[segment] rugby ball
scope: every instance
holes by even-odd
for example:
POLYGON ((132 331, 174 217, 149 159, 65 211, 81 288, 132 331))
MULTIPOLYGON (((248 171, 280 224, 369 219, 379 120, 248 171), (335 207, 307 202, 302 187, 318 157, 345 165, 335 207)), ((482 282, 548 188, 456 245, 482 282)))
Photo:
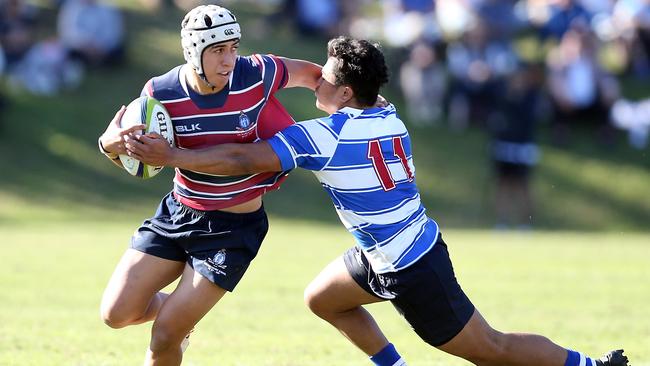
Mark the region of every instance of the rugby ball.
MULTIPOLYGON (((142 124, 146 125, 146 133, 156 132, 165 138, 171 146, 174 146, 174 140, 173 127, 170 115, 162 104, 157 100, 148 96, 141 96, 130 103, 127 107, 121 119, 120 124, 121 128, 127 128, 135 125, 142 124)), ((158 174, 164 167, 152 166, 145 164, 134 158, 127 155, 119 155, 119 158, 125 170, 134 176, 145 179, 150 178, 158 174)))

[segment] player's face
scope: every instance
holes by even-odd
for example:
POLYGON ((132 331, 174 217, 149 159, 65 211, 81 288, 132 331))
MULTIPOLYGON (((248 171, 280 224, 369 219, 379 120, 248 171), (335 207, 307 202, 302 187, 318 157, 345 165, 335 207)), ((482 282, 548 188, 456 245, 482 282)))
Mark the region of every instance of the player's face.
POLYGON ((341 85, 337 86, 335 83, 335 75, 333 71, 337 59, 330 57, 322 69, 322 75, 315 90, 317 108, 330 114, 334 113, 346 104, 346 89, 349 90, 348 87, 341 85))
POLYGON ((208 81, 214 86, 216 90, 221 90, 229 81, 229 79, 234 69, 238 53, 239 44, 239 40, 233 40, 220 43, 210 46, 204 50, 202 57, 203 67, 204 73, 208 81))

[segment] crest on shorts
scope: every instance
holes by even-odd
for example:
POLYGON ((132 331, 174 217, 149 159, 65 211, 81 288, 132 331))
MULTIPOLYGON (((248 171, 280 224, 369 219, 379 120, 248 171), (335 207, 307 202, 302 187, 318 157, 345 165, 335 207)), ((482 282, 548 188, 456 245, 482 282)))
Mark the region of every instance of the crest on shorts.
POLYGON ((222 266, 226 259, 226 251, 225 249, 221 249, 215 254, 212 260, 213 265, 218 266, 222 266))
POLYGON ((239 126, 240 128, 245 130, 246 129, 251 125, 251 122, 248 116, 242 111, 241 112, 239 116, 239 126))

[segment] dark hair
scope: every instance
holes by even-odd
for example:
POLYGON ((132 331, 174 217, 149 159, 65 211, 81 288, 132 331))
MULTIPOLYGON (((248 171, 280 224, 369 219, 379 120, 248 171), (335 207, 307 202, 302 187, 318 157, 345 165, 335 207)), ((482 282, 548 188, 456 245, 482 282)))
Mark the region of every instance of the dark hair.
POLYGON ((330 40, 328 43, 328 57, 332 57, 337 59, 334 72, 336 85, 349 85, 352 89, 358 102, 363 105, 367 106, 374 105, 375 103, 381 86, 388 82, 388 71, 383 54, 377 46, 365 40, 358 40, 345 37, 339 37, 330 40))

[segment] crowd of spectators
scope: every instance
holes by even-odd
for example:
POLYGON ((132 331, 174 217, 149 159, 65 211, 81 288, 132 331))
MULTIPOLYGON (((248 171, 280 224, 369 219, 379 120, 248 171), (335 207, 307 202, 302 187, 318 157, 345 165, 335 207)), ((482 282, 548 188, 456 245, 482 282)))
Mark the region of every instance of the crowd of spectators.
POLYGON ((122 62, 124 56, 125 28, 122 12, 108 1, 90 0, 60 0, 51 2, 49 12, 53 11, 57 14, 55 25, 42 13, 43 9, 35 6, 32 2, 21 0, 0 0, 0 46, 1 72, 3 77, 9 84, 11 89, 22 90, 38 95, 53 95, 64 89, 74 88, 79 85, 87 69, 92 68, 113 66, 122 62))
MULTIPOLYGON (((497 223, 525 227, 530 224, 533 208, 529 186, 530 172, 541 156, 537 145, 538 124, 546 121, 554 144, 563 145, 572 143, 577 129, 590 131, 595 143, 611 144, 617 128, 628 131, 631 145, 642 150, 647 146, 650 133, 650 99, 629 100, 620 85, 622 77, 650 81, 650 1, 642 0, 250 0, 249 4, 275 9, 266 21, 273 25, 288 24, 301 36, 325 39, 342 34, 381 42, 394 68, 394 85, 403 92, 405 110, 401 114, 413 126, 443 125, 459 133, 471 126, 481 127, 491 138, 490 154, 496 179, 495 208, 497 223)), ((11 87, 42 95, 51 95, 63 89, 77 86, 88 69, 118 65, 124 60, 125 26, 121 11, 108 0, 48 0, 57 15, 56 25, 42 24, 38 9, 25 0, 0 0, 0 72, 11 87), (57 31, 43 31, 41 27, 54 27, 57 31)), ((187 10, 201 3, 217 3, 231 7, 235 1, 173 0, 138 0, 149 9, 172 6, 187 10)))
POLYGON ((529 183, 531 170, 540 158, 537 142, 538 124, 547 122, 552 142, 561 146, 572 143, 578 131, 587 131, 596 144, 610 145, 616 136, 616 127, 629 131, 632 146, 646 148, 650 126, 650 99, 637 101, 627 100, 620 85, 621 78, 650 79, 650 2, 645 0, 387 0, 379 1, 363 0, 352 2, 341 0, 276 0, 280 14, 288 15, 300 34, 329 37, 340 33, 380 41, 393 57, 394 72, 406 106, 405 120, 412 125, 447 125, 451 130, 462 131, 472 125, 482 129, 491 137, 491 156, 495 178, 495 212, 498 226, 529 227, 533 213, 529 183))

